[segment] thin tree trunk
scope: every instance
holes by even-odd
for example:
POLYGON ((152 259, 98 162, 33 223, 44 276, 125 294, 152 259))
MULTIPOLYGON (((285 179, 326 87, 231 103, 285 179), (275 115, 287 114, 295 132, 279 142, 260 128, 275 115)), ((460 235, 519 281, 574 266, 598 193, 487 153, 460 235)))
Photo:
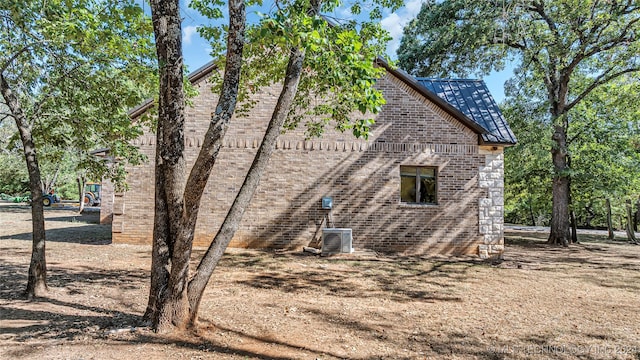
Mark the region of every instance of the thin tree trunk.
POLYGON ((632 226, 633 220, 633 216, 631 200, 626 200, 626 211, 627 213, 626 230, 628 241, 634 244, 638 244, 638 241, 635 235, 635 233, 632 226))
POLYGON ((199 306, 203 294, 210 277, 239 226, 246 208, 254 194, 260 179, 266 168, 274 149, 275 144, 294 98, 297 91, 304 59, 304 51, 296 48, 291 50, 283 87, 262 142, 242 186, 233 203, 225 219, 208 250, 199 264, 196 272, 189 284, 190 320, 192 325, 196 325, 199 306))
POLYGON ((529 207, 529 212, 530 216, 531 226, 536 226, 534 213, 533 210, 532 204, 532 200, 530 197, 528 203, 529 207))
MULTIPOLYGON (((571 227, 570 242, 573 243, 578 243, 577 234, 577 227, 573 201, 572 197, 571 186, 571 177, 567 177, 569 182, 568 185, 569 193, 568 202, 570 213, 569 211, 570 219, 570 229, 571 227)), ((570 170, 571 166, 571 156, 567 154, 567 166, 570 170)))
POLYGON ((570 214, 571 234, 571 242, 574 243, 578 243, 577 232, 577 226, 576 222, 575 211, 571 209, 570 214))
POLYGON ((85 206, 84 202, 84 198, 86 194, 85 189, 86 181, 86 177, 83 175, 78 175, 76 179, 78 185, 79 195, 79 211, 77 212, 82 213, 83 211, 85 206))
POLYGON ((20 134, 21 139, 29 176, 29 184, 32 201, 32 252, 28 275, 28 281, 26 291, 26 296, 30 299, 43 296, 47 291, 46 275, 47 269, 46 265, 45 248, 46 238, 45 234, 44 211, 42 199, 41 182, 41 175, 38 163, 35 146, 29 125, 17 98, 11 90, 3 75, 0 73, 0 90, 7 106, 10 110, 20 134))
POLYGON ((636 203, 636 212, 635 212, 633 225, 634 227, 634 231, 638 231, 638 224, 640 221, 640 198, 639 198, 636 203))
POLYGON ((52 178, 45 177, 44 181, 41 180, 42 188, 42 192, 45 194, 50 193, 50 192, 53 188, 57 180, 57 178, 59 174, 59 167, 55 172, 52 178))
POLYGON ((551 244, 561 244, 568 247, 569 239, 569 195, 570 195, 567 159, 567 153, 566 130, 564 126, 559 125, 555 125, 552 137, 554 144, 551 152, 554 167, 553 184, 552 188, 553 202, 551 225, 551 229, 548 241, 551 244))
POLYGON ((611 204, 609 199, 605 199, 605 205, 607 213, 606 220, 607 220, 608 238, 609 240, 613 240, 614 238, 613 226, 612 221, 612 217, 611 204))

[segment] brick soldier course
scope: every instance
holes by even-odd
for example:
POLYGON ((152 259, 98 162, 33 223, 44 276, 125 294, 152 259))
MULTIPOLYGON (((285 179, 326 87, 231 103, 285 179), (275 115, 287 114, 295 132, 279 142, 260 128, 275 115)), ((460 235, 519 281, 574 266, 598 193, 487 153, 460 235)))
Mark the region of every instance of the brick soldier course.
MULTIPOLYGON (((515 144, 515 138, 500 114, 496 124, 477 119, 479 113, 496 116, 496 107, 483 82, 474 81, 475 110, 446 98, 461 94, 454 88, 469 85, 468 81, 453 83, 453 92, 429 91, 428 87, 441 82, 433 80, 425 85, 403 72, 391 69, 381 62, 388 72, 376 85, 383 93, 387 103, 378 115, 368 140, 356 139, 350 134, 328 129, 322 138, 305 140, 303 128, 282 134, 266 171, 230 247, 298 248, 315 243, 328 211, 321 208, 321 197, 332 196, 334 205, 331 215, 335 227, 353 228, 353 248, 396 252, 404 254, 476 254, 482 257, 499 256, 503 250, 503 148, 515 144), (400 166, 424 167, 435 171, 435 199, 429 203, 404 202, 401 198, 400 166)), ((242 183, 260 143, 279 93, 276 85, 255 95, 258 104, 245 116, 233 118, 217 161, 204 193, 195 236, 195 245, 207 246, 221 224, 242 183)), ((128 191, 116 194, 108 183, 103 188, 103 220, 112 219, 113 243, 151 244, 153 221, 155 135, 149 131, 134 142, 149 159, 148 163, 128 169, 128 191)), ((208 65, 191 74, 190 79, 199 92, 186 111, 185 138, 185 155, 190 166, 195 160, 218 98, 211 92, 208 78, 215 67, 208 65)), ((130 112, 135 118, 149 109, 148 102, 130 112)))

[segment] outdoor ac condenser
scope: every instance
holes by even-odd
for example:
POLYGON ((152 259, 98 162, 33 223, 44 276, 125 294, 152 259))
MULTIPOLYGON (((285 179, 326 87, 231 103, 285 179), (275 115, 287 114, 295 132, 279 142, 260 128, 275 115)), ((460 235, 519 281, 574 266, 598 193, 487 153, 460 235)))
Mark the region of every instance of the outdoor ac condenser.
POLYGON ((352 253, 354 250, 352 246, 352 229, 348 228, 324 228, 322 235, 322 255, 334 254, 341 253, 352 253))

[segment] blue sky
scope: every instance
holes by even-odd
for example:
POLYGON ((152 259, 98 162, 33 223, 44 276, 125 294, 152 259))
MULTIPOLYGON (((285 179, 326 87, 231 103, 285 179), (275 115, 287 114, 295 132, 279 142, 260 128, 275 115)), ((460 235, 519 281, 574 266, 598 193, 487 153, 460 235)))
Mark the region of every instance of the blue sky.
MULTIPOLYGON (((183 19, 183 51, 185 63, 188 67, 189 71, 195 70, 210 61, 210 44, 201 38, 197 32, 197 27, 210 21, 200 16, 198 12, 188 7, 189 0, 183 0, 181 7, 183 19)), ((408 0, 403 7, 394 12, 388 12, 384 14, 381 23, 384 28, 389 32, 393 39, 388 45, 387 49, 387 53, 390 57, 394 58, 402 36, 402 30, 405 25, 419 13, 423 0, 408 0)), ((513 71, 511 67, 507 67, 504 71, 493 73, 483 78, 496 101, 501 102, 504 98, 504 82, 512 75, 513 71)), ((267 9, 250 8, 247 13, 249 21, 257 19, 256 11, 266 12, 267 9)), ((335 16, 339 18, 348 18, 352 17, 347 8, 336 11, 335 16)))

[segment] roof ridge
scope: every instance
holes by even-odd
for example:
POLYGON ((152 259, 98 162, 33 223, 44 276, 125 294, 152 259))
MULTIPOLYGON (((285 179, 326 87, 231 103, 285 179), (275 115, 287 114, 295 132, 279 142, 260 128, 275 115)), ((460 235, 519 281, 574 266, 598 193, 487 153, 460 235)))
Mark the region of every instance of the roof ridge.
POLYGON ((479 78, 475 79, 471 78, 448 78, 428 77, 415 77, 416 80, 423 81, 427 80, 432 81, 440 81, 461 82, 483 82, 484 84, 484 80, 479 78))

